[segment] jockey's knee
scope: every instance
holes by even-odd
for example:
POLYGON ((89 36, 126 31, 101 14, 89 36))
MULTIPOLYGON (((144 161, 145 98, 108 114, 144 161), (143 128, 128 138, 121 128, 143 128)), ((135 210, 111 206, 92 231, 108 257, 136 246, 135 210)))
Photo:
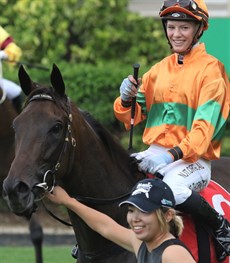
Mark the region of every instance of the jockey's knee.
POLYGON ((15 83, 6 79, 1 79, 1 84, 0 82, 1 87, 6 93, 7 98, 10 100, 12 100, 18 97, 19 95, 20 97, 21 91, 21 87, 15 83))
POLYGON ((178 205, 184 203, 190 196, 192 192, 188 187, 180 185, 174 184, 176 185, 171 185, 170 187, 173 192, 176 203, 176 205, 178 205))

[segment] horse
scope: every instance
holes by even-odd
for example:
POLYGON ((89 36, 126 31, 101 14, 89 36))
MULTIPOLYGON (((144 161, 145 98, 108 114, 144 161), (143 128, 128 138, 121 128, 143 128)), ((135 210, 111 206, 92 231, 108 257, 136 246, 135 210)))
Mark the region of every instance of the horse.
MULTIPOLYGON (((37 202, 43 199, 47 191, 52 192, 54 185, 60 185, 73 197, 93 208, 108 215, 122 225, 128 227, 126 219, 127 208, 117 206, 121 201, 127 198, 136 182, 147 177, 138 171, 137 163, 130 156, 127 150, 122 147, 117 139, 88 113, 76 106, 66 94, 62 74, 57 66, 53 65, 50 77, 51 87, 45 87, 33 81, 22 65, 19 69, 19 81, 24 92, 27 97, 23 111, 13 122, 15 133, 15 156, 7 177, 4 181, 3 186, 4 198, 13 213, 28 217, 37 210, 37 202)), ((137 262, 135 256, 102 237, 91 229, 72 211, 68 210, 69 217, 73 228, 78 246, 77 263, 94 263, 137 262)), ((193 256, 198 259, 198 247, 194 233, 188 232, 187 243, 194 244, 193 256)), ((217 263, 212 251, 210 263, 217 263)), ((212 242, 210 250, 214 251, 212 242)), ((184 232, 186 236, 187 231, 185 226, 184 232)))
MULTIPOLYGON (((8 99, 4 90, 0 88, 0 186, 3 182, 3 180, 7 175, 10 168, 11 163, 14 157, 14 131, 12 127, 13 120, 15 119, 18 114, 15 109, 10 100, 8 99)), ((43 237, 42 228, 40 224, 34 215, 33 215, 29 221, 30 237, 35 249, 36 263, 43 263, 42 254, 42 241, 43 237)), ((0 193, 2 196, 2 187, 0 193)))
POLYGON ((230 157, 224 156, 222 156, 220 160, 213 160, 212 163, 211 169, 212 175, 212 179, 214 180, 221 185, 224 186, 227 191, 230 192, 230 157), (220 176, 223 175, 225 176, 220 176))

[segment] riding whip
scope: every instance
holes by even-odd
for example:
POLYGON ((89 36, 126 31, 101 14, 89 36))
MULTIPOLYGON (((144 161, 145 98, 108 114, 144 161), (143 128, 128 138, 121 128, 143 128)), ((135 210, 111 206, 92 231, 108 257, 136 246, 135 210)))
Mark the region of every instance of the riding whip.
POLYGON ((12 63, 14 63, 19 66, 22 65, 28 66, 28 67, 32 68, 36 68, 42 70, 49 71, 49 68, 45 67, 44 66, 31 63, 23 61, 5 60, 12 63))
MULTIPOLYGON (((130 130, 130 135, 129 146, 128 150, 132 150, 133 148, 132 144, 133 134, 134 123, 135 111, 136 100, 136 96, 134 97, 132 97, 131 110, 130 130)), ((135 84, 136 90, 138 87, 138 74, 140 66, 141 65, 137 63, 133 65, 133 76, 136 81, 137 84, 135 84)))

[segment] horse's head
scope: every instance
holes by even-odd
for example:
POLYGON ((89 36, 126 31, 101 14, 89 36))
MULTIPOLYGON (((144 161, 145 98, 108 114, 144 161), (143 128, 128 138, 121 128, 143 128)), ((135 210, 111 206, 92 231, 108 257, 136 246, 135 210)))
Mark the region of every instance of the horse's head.
POLYGON ((35 211, 36 207, 35 201, 38 200, 44 196, 45 191, 51 191, 55 183, 55 176, 59 173, 64 175, 67 164, 67 159, 69 159, 69 145, 74 147, 74 140, 71 136, 71 119, 70 104, 69 100, 65 94, 65 86, 59 69, 54 64, 51 74, 51 81, 52 87, 48 88, 40 86, 31 80, 22 65, 19 70, 19 80, 23 91, 27 97, 23 111, 15 119, 13 123, 15 134, 15 157, 13 161, 7 177, 4 181, 3 186, 3 196, 11 210, 18 215, 29 217, 35 211))

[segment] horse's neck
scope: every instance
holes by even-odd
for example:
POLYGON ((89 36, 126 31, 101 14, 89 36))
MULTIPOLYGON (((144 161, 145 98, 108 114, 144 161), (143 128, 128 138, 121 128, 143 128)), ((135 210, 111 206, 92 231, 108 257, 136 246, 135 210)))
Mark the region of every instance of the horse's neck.
MULTIPOLYGON (((136 181, 140 179, 136 174, 130 171, 130 160, 128 154, 126 155, 124 151, 119 149, 114 142, 110 138, 104 130, 97 129, 97 133, 83 118, 82 115, 77 116, 77 114, 73 117, 72 134, 76 141, 76 146, 74 150, 74 158, 72 170, 63 180, 64 187, 71 196, 86 201, 87 205, 91 206, 96 209, 108 215, 118 221, 121 225, 126 225, 126 213, 125 208, 119 208, 118 204, 121 202, 121 197, 127 198, 127 196, 136 181), (86 199, 85 197, 91 197, 86 199)), ((86 251, 101 251, 106 250, 110 242, 93 231, 73 212, 69 211, 70 219, 74 229, 77 241, 81 250, 86 251)))
POLYGON ((107 197, 112 197, 119 193, 123 193, 129 189, 133 184, 135 176, 131 174, 128 156, 124 159, 116 153, 117 149, 109 149, 105 144, 111 142, 104 142, 89 124, 80 116, 75 117, 77 125, 73 123, 73 136, 76 140, 76 144, 72 171, 70 176, 69 174, 69 183, 73 180, 76 181, 70 185, 76 192, 76 189, 80 191, 80 195, 87 194, 90 196, 96 196, 101 195, 107 197), (84 180, 83 184, 79 185, 79 181, 81 181, 84 180))
MULTIPOLYGON (((110 258, 114 257, 114 252, 117 251, 117 246, 94 231, 85 224, 74 212, 68 211, 69 215, 75 234, 76 240, 80 250, 86 254, 94 256, 102 254, 109 250, 111 253, 110 258)), ((100 208, 100 211, 108 215, 119 223, 125 226, 127 225, 126 216, 127 212, 122 208, 118 207, 118 203, 114 203, 109 205, 94 205, 93 207, 96 209, 100 208)), ((95 260, 94 260, 90 262, 100 262, 95 260)))

